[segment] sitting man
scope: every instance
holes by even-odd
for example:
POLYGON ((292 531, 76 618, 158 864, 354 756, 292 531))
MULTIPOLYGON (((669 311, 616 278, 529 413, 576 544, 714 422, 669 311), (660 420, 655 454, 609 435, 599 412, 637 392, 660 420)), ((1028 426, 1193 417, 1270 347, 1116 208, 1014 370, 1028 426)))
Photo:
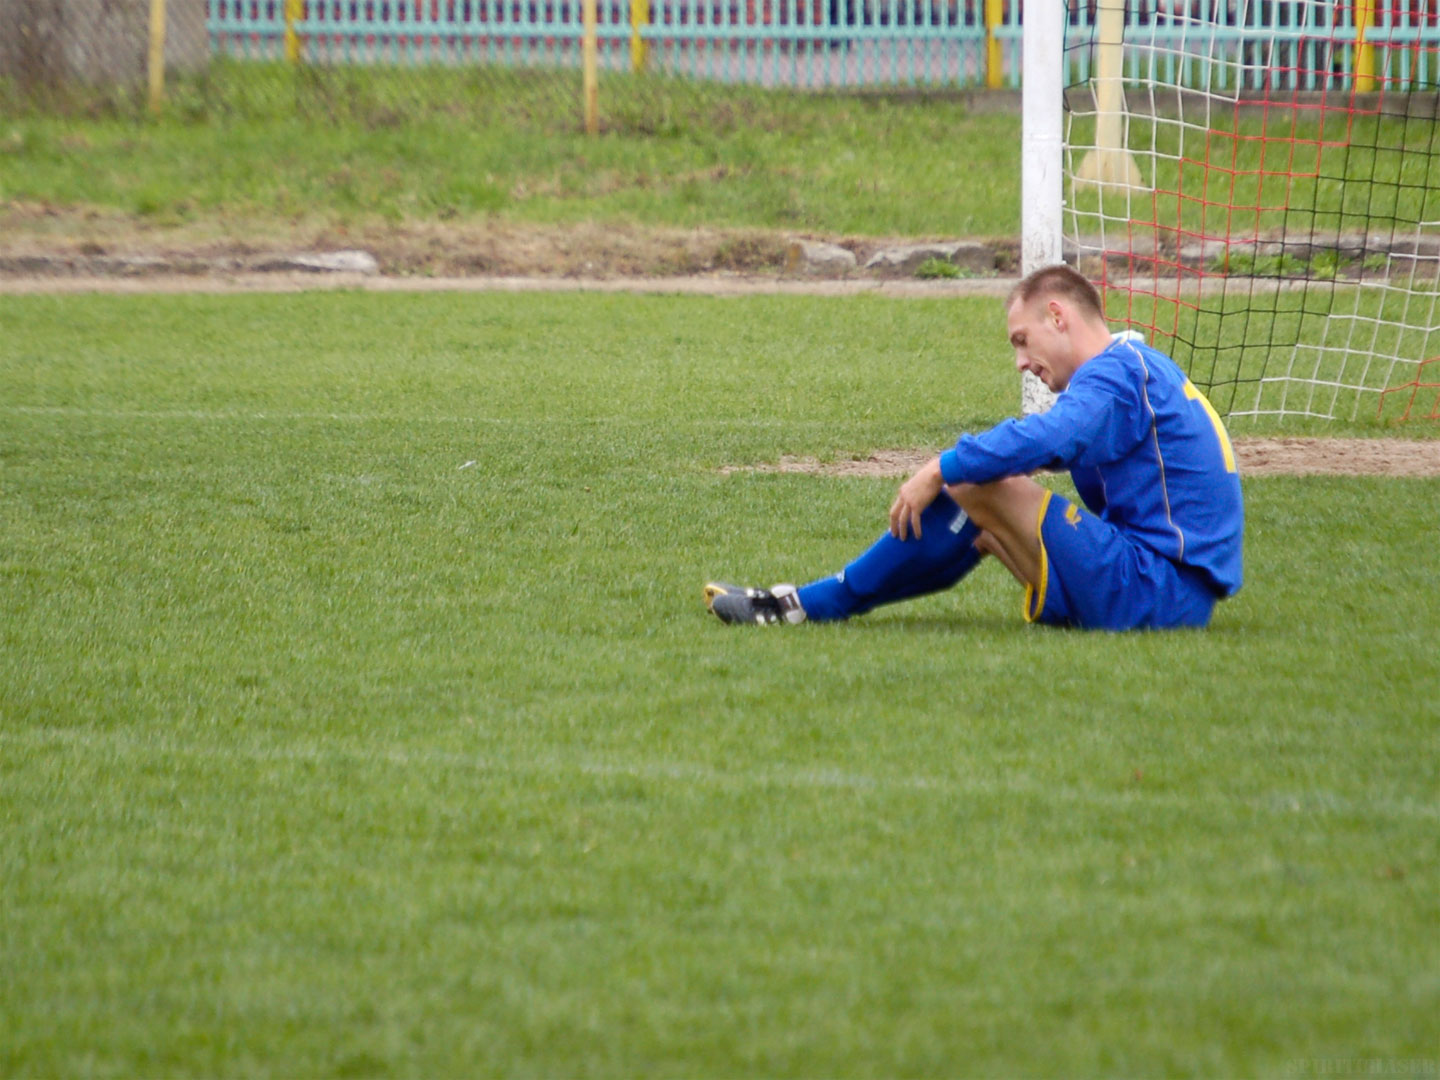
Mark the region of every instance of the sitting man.
POLYGON ((888 532, 838 574, 806 585, 755 589, 717 583, 705 585, 706 605, 725 622, 769 624, 846 619, 882 605, 952 587, 986 555, 994 555, 1025 588, 1024 614, 1027 621, 1109 630, 1206 626, 1217 602, 1241 588, 1243 515, 1241 490, 1233 449, 1219 415, 1172 360, 1128 335, 1111 335, 1096 288, 1071 268, 1058 264, 1030 274, 1015 287, 1006 303, 1009 336, 1019 371, 1032 373, 1059 396, 1049 412, 1005 421, 983 433, 961 436, 955 446, 927 463, 902 485, 890 509, 888 532), (1036 470, 1068 468, 1084 509, 1028 478, 1036 470))

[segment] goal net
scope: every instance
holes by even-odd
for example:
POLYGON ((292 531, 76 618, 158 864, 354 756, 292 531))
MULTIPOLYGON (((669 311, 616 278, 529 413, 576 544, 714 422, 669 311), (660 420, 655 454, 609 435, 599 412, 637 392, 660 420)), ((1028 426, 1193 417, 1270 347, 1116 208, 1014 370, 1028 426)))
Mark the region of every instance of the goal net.
POLYGON ((1111 320, 1142 331, 1170 353, 1226 416, 1440 417, 1440 27, 1440 2, 1429 0, 1070 0, 1064 39, 1064 247, 1082 271, 1100 285, 1111 320))

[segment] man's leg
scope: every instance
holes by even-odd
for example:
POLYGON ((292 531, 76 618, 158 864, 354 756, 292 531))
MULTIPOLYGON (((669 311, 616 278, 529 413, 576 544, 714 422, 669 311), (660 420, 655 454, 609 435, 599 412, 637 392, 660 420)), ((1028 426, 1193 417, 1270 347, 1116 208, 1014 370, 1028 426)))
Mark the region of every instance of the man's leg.
POLYGON ((808 620, 831 621, 861 614, 879 606, 951 588, 979 562, 983 553, 974 547, 981 531, 961 506, 943 492, 923 513, 921 536, 901 541, 887 532, 840 573, 799 588, 797 596, 808 620))
POLYGON ((823 578, 796 590, 790 585, 767 590, 712 584, 706 586, 706 601, 713 612, 727 622, 833 621, 864 613, 878 606, 948 589, 957 583, 987 554, 994 554, 1024 584, 1038 581, 1041 552, 1036 526, 1047 491, 1028 479, 1014 478, 985 485, 957 485, 940 494, 921 516, 921 535, 902 541, 887 532, 839 574, 823 578))
POLYGON ((1009 553, 1002 547, 992 534, 982 531, 975 543, 976 548, 984 554, 994 556, 1012 575, 1022 585, 1028 584, 1019 567, 1009 553))

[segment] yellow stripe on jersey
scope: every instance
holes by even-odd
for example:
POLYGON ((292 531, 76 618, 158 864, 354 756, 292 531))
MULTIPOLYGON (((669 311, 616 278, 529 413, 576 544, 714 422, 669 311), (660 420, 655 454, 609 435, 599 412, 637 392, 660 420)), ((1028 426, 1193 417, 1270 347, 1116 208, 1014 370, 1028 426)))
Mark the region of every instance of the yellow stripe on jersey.
POLYGON ((1199 402, 1208 416, 1215 431, 1220 445, 1227 472, 1236 474, 1237 466, 1232 445, 1220 416, 1206 396, 1187 379, 1184 384, 1183 390, 1187 399, 1199 402))

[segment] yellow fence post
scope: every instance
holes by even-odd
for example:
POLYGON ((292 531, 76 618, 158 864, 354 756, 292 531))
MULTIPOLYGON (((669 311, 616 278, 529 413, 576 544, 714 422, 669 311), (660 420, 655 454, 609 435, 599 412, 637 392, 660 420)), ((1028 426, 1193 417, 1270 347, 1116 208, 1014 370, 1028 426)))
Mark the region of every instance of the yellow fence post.
POLYGON ((1354 79, 1356 92, 1372 92, 1375 87, 1375 48, 1367 41, 1368 32, 1373 28, 1375 20, 1375 9, 1374 0, 1355 0, 1356 45, 1354 79))
POLYGON ((647 61, 648 47, 641 35, 641 28, 650 25, 650 0, 631 0, 630 10, 631 22, 631 32, 630 49, 632 73, 638 73, 644 70, 647 61))
POLYGON ((148 79, 149 99, 149 106, 152 112, 159 113, 163 104, 166 25, 166 0, 150 0, 149 21, 148 79))
POLYGON ((285 0, 284 11, 285 26, 284 37, 284 47, 285 59, 292 64, 298 63, 300 59, 300 40, 295 26, 303 19, 303 0, 285 0))
POLYGON ((583 0, 583 37, 582 50, 585 127, 587 135, 595 136, 598 132, 598 95, 597 0, 583 0))
POLYGON ((996 30, 1003 23, 1004 13, 1004 0, 985 0, 984 10, 986 34, 986 74, 985 81, 988 88, 996 89, 1003 87, 1003 60, 1002 43, 996 35, 996 30))
POLYGON ((1145 190, 1140 170, 1126 143, 1126 104, 1124 86, 1124 44, 1127 0, 1097 0, 1094 79, 1096 100, 1096 145, 1082 159, 1074 177, 1075 185, 1092 184, 1099 186, 1145 190))

